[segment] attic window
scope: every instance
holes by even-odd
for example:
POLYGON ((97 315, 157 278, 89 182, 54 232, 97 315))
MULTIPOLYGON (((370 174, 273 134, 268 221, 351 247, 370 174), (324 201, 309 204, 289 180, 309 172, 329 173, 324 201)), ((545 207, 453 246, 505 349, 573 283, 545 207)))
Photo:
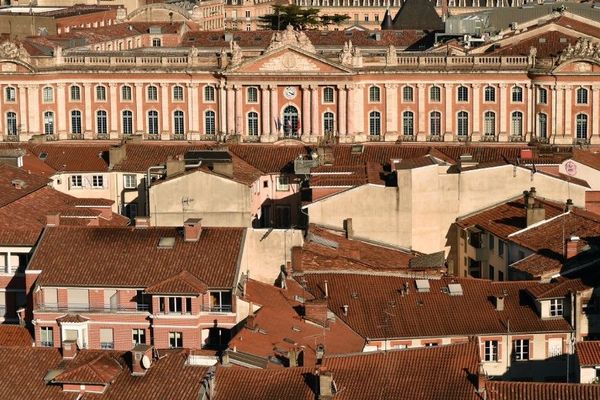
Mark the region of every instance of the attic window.
POLYGON ((430 291, 430 285, 428 280, 424 279, 419 279, 415 281, 416 289, 417 287, 417 292, 424 293, 426 293, 430 291))
POLYGON ((364 149, 364 146, 362 145, 353 145, 351 148, 351 153, 354 154, 362 154, 364 149))
POLYGON ((539 43, 546 43, 546 38, 539 38, 539 43))
POLYGON ((261 41, 261 37, 257 36, 253 38, 255 39, 254 40, 258 42, 259 41, 261 41))
POLYGON ((39 157, 40 160, 46 160, 47 156, 48 158, 48 153, 44 152, 41 152, 38 157, 39 157))
POLYGON ((189 39, 188 37, 188 42, 194 42, 196 39, 192 37, 190 37, 189 39))
POLYGON ((162 237, 159 239, 158 248, 165 249, 171 249, 174 247, 175 241, 175 237, 162 237))
POLYGON ((449 295, 452 296, 462 296, 463 294, 463 290, 461 284, 457 283, 449 283, 448 286, 449 295))
POLYGON ((217 41, 219 40, 219 36, 211 36, 210 39, 212 41, 217 41))
POLYGON ((567 38, 563 37, 562 37, 559 39, 560 43, 567 43, 567 38))

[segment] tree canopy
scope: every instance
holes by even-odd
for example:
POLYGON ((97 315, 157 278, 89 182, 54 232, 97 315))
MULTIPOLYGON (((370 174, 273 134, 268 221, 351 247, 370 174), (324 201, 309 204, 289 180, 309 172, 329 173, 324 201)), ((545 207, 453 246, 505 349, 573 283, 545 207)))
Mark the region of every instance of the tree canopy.
POLYGON ((340 14, 326 15, 319 15, 319 8, 302 8, 294 3, 287 5, 273 5, 273 12, 259 17, 261 27, 266 29, 277 30, 284 30, 288 25, 292 25, 296 29, 301 30, 316 29, 330 25, 338 25, 349 19, 349 16, 340 14))

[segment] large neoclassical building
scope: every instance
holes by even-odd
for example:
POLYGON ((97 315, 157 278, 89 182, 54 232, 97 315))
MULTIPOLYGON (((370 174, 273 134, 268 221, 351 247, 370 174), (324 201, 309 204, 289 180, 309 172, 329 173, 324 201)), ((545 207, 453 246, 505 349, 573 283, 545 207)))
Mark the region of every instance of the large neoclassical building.
POLYGON ((224 33, 193 31, 184 23, 126 23, 58 36, 32 38, 0 44, 0 141, 24 141, 38 135, 48 140, 116 139, 138 134, 149 140, 198 140, 233 139, 244 142, 273 142, 289 137, 312 143, 327 135, 339 137, 339 142, 382 141, 479 141, 502 142, 534 140, 559 144, 600 143, 600 23, 558 11, 502 34, 478 47, 468 48, 455 41, 436 46, 423 31, 355 31, 301 32, 291 30, 224 33))

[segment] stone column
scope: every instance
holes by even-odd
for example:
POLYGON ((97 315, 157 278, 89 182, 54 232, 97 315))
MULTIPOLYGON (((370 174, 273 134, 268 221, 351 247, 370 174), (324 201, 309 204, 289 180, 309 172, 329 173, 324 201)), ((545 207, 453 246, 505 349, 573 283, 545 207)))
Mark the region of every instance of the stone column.
POLYGON ((481 121, 480 102, 480 84, 472 84, 473 100, 473 104, 472 111, 473 115, 472 122, 473 120, 472 137, 472 141, 479 141, 481 132, 481 126, 480 119, 481 121))
POLYGON ((144 134, 144 114, 143 105, 144 101, 143 92, 143 83, 135 83, 135 92, 136 114, 136 121, 135 132, 138 134, 144 134))
POLYGON ((270 114, 271 120, 271 135, 279 136, 280 131, 278 128, 278 123, 280 123, 279 119, 280 117, 278 107, 278 96, 277 85, 269 85, 270 95, 270 104, 271 110, 270 114))
POLYGON ((109 85, 109 98, 108 98, 110 105, 110 127, 109 134, 110 139, 117 139, 119 135, 118 132, 118 117, 117 104, 118 100, 117 91, 117 83, 111 82, 109 85))
POLYGON ((198 103, 198 83, 187 83, 187 98, 188 126, 189 131, 188 135, 189 139, 194 140, 199 140, 199 132, 200 128, 199 123, 200 119, 198 103))
POLYGON ((354 85, 348 85, 347 88, 348 92, 347 93, 347 135, 354 136, 356 132, 355 121, 356 110, 355 109, 355 94, 354 85))
MULTIPOLYGON (((66 108, 65 87, 65 83, 57 83, 57 133, 60 140, 64 140, 67 139, 67 112, 66 108)), ((1 126, 0 129, 1 132, 1 126)))
POLYGON ((320 121, 321 119, 319 115, 319 85, 310 85, 311 95, 311 135, 320 135, 320 121))
POLYGON ((271 135, 270 112, 269 108, 270 100, 270 93, 267 85, 260 85, 261 95, 261 130, 260 135, 271 135))
POLYGON ((572 112, 573 114, 572 102, 573 86, 567 85, 562 87, 565 89, 564 96, 564 135, 569 142, 574 138, 572 126, 572 112))
POLYGON ((592 113, 590 121, 590 138, 591 144, 596 144, 599 142, 600 128, 599 130, 600 122, 600 86, 594 85, 592 88, 592 113))
POLYGON ((301 85, 302 95, 302 121, 301 132, 302 136, 309 135, 310 131, 311 118, 310 95, 310 90, 308 85, 301 85))
POLYGON ((227 103, 226 112, 226 128, 227 126, 226 134, 231 134, 235 133, 235 98, 233 86, 229 85, 226 88, 226 105, 227 103))
POLYGON ((19 85, 18 88, 19 92, 18 97, 19 110, 19 114, 18 127, 20 123, 20 133, 29 133, 27 113, 27 102, 26 87, 23 85, 19 85))
POLYGON ((452 141, 454 137, 453 126, 453 106, 452 108, 453 100, 452 92, 453 84, 444 84, 445 91, 444 95, 445 109, 445 115, 444 132, 445 140, 449 140, 452 141))
POLYGON ((509 100, 507 94, 506 95, 507 85, 504 83, 500 83, 498 91, 498 99, 500 106, 499 117, 498 115, 499 121, 499 126, 500 130, 499 135, 499 141, 508 141, 507 124, 507 103, 509 100))
POLYGON ((219 100, 218 119, 219 123, 218 132, 222 133, 222 134, 227 132, 227 93, 226 88, 227 88, 226 84, 224 80, 221 80, 219 87, 219 100))
POLYGON ((364 107, 364 85, 360 84, 356 84, 354 87, 354 94, 355 128, 355 135, 363 135, 364 131, 364 120, 366 111, 364 107))
POLYGON ((418 117, 418 125, 416 128, 415 132, 417 132, 418 140, 425 140, 426 134, 426 118, 427 114, 425 108, 425 103, 426 95, 425 91, 426 85, 423 83, 417 83, 417 97, 418 95, 417 104, 417 109, 416 113, 418 117))
POLYGON ((557 100, 557 93, 558 89, 557 85, 550 86, 551 94, 551 108, 550 106, 551 114, 550 112, 548 118, 549 130, 549 136, 555 137, 557 134, 556 119, 557 121, 557 106, 556 108, 557 100))
POLYGON ((564 128, 563 120, 564 100, 564 85, 557 85, 556 96, 556 105, 554 109, 556 113, 555 119, 556 123, 556 134, 557 138, 563 138, 565 133, 564 128))
POLYGON ((235 95, 235 133, 239 134, 243 136, 245 131, 244 126, 245 128, 245 119, 243 111, 243 86, 234 85, 235 95))
POLYGON ((398 104, 398 84, 385 83, 385 88, 386 98, 385 111, 386 116, 385 121, 386 123, 384 133, 387 135, 394 135, 401 134, 398 129, 398 117, 399 113, 398 104))
POLYGON ((161 107, 162 123, 160 134, 161 140, 170 140, 170 124, 169 101, 169 85, 166 83, 160 83, 161 93, 159 99, 161 107))
POLYGON ((347 108, 347 93, 346 89, 344 85, 337 85, 338 97, 338 131, 340 136, 345 136, 347 132, 346 128, 347 124, 347 114, 346 116, 347 108))
POLYGON ((27 100, 29 113, 29 127, 30 133, 34 134, 40 134, 42 131, 40 125, 40 112, 39 91, 39 84, 27 84, 27 100))

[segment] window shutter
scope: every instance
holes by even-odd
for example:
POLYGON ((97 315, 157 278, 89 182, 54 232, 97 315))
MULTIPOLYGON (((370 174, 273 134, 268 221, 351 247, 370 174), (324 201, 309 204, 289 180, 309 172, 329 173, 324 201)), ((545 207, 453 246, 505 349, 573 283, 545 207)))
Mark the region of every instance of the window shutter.
POLYGON ((44 301, 46 305, 55 305, 58 303, 57 298, 57 289, 55 288, 45 288, 43 289, 44 295, 44 301))
POLYGON ((86 306, 89 304, 88 289, 68 289, 68 305, 86 306))
POLYGON ((112 343, 113 341, 113 329, 107 328, 105 329, 100 329, 100 342, 103 343, 112 343))

